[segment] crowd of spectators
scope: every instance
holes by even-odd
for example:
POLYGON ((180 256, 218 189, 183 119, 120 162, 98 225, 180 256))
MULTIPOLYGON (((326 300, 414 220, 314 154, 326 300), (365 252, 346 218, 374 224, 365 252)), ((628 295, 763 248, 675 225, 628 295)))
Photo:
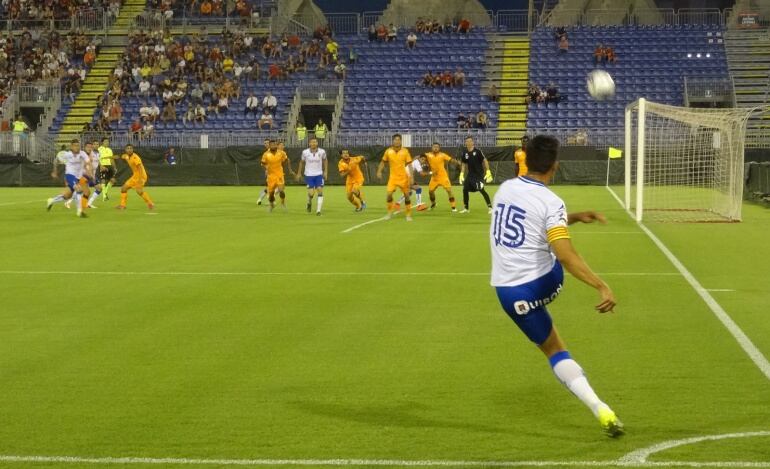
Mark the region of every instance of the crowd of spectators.
POLYGON ((538 84, 530 83, 526 99, 526 104, 539 103, 558 103, 564 98, 559 92, 559 87, 552 82, 543 87, 536 85, 538 84))
POLYGON ((82 15, 89 11, 104 11, 112 18, 117 17, 121 4, 121 0, 47 0, 43 1, 37 0, 3 0, 0 4, 0 19, 22 22, 23 26, 37 27, 49 24, 55 20, 68 20, 78 15, 82 15))
MULTIPOLYGON (((442 23, 437 20, 418 18, 414 28, 409 31, 406 38, 406 47, 411 49, 417 46, 417 34, 435 34, 456 33, 465 34, 469 32, 471 28, 471 22, 465 18, 455 22, 449 19, 442 23)), ((368 27, 368 38, 369 42, 395 42, 398 37, 398 29, 392 22, 386 26, 382 24, 377 25, 373 24, 368 27)))
POLYGON ((150 0, 148 3, 150 15, 154 16, 159 20, 161 16, 167 20, 172 20, 175 16, 196 17, 232 17, 240 18, 245 22, 259 18, 259 13, 253 6, 249 0, 150 0))
POLYGON ((462 112, 458 113, 456 120, 456 125, 458 129, 487 129, 489 122, 487 114, 482 109, 476 113, 467 113, 467 115, 462 112))
POLYGON ((92 130, 109 131, 124 125, 123 108, 126 97, 139 98, 142 103, 137 120, 128 124, 130 133, 142 138, 151 136, 158 121, 165 122, 204 123, 213 114, 232 113, 236 105, 244 116, 252 115, 255 119, 255 127, 273 129, 278 103, 276 97, 270 94, 259 98, 250 92, 245 100, 241 100, 242 85, 265 80, 283 80, 300 71, 308 71, 310 61, 317 61, 320 70, 331 66, 335 74, 343 78, 347 70, 338 57, 338 44, 328 35, 303 41, 297 36, 285 35, 278 39, 253 36, 245 30, 224 28, 220 34, 209 34, 204 25, 200 30, 189 36, 173 37, 168 29, 149 32, 140 31, 130 34, 127 51, 112 73, 109 89, 102 98, 101 111, 92 130))
POLYGON ((453 74, 449 69, 442 72, 439 71, 435 73, 428 71, 419 83, 420 84, 426 87, 464 87, 466 75, 461 67, 457 67, 453 74))
POLYGON ((99 45, 98 41, 90 39, 83 31, 72 31, 62 34, 49 26, 45 28, 23 28, 16 34, 0 32, 0 94, 7 96, 16 84, 41 80, 60 80, 64 98, 72 100, 80 89, 88 68, 93 64, 99 45))
POLYGON ((617 57, 615 53, 613 48, 599 43, 595 49, 593 55, 595 65, 611 63, 615 63, 617 61, 617 57))

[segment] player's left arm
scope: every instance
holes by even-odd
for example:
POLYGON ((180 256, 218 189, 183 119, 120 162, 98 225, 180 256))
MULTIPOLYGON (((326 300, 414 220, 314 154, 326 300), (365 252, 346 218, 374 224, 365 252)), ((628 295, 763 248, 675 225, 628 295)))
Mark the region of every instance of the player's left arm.
POLYGON ((324 180, 327 180, 328 178, 328 159, 327 159, 325 154, 324 153, 323 162, 323 176, 324 180))
POLYGON ((567 221, 569 225, 579 222, 586 223, 593 223, 595 220, 602 224, 606 224, 607 221, 605 216, 601 213, 593 211, 587 211, 581 212, 571 213, 567 215, 567 221))
POLYGON ((484 179, 486 183, 492 183, 494 179, 490 168, 489 162, 485 155, 479 150, 482 156, 482 163, 485 170, 485 172, 484 179))
MULTIPOLYGON (((301 158, 298 164, 298 168, 296 173, 294 173, 296 182, 297 181, 299 181, 301 177, 303 165, 304 165, 304 160, 302 159, 301 158)), ((289 163, 289 170, 290 174, 292 173, 291 166, 289 163)))

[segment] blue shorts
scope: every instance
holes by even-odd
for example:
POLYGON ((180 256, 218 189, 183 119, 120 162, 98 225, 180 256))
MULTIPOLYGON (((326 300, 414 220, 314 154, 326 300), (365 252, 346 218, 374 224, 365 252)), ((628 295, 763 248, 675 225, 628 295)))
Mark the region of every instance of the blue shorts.
POLYGON ((311 189, 320 188, 324 188, 324 180, 322 174, 317 176, 305 176, 306 186, 311 189))
POLYGON ((67 186, 70 190, 74 192, 75 191, 75 187, 78 183, 80 178, 70 174, 65 174, 65 181, 67 186))
POLYGON ((101 183, 99 176, 99 174, 97 171, 94 178, 86 177, 86 178, 88 182, 88 186, 92 188, 101 183))
POLYGON ((561 264, 557 260, 552 270, 547 274, 530 282, 512 287, 496 287, 498 298, 503 308, 508 315, 532 342, 541 345, 549 336, 553 327, 551 318, 545 306, 554 301, 560 292, 564 281, 564 276, 561 264))

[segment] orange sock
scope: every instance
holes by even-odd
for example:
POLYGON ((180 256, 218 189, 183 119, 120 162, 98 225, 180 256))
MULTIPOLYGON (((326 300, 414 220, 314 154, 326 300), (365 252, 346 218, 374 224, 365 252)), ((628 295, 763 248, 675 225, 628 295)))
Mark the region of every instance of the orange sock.
POLYGON ((120 206, 125 207, 127 203, 127 193, 123 192, 121 193, 120 206))
POLYGON ((388 202, 387 205, 387 209, 389 213, 392 212, 393 208, 393 204, 392 202, 388 202))
POLYGON ((456 208, 456 202, 455 200, 451 200, 450 203, 451 208, 454 209, 456 208))
POLYGON ((150 197, 147 192, 143 192, 141 195, 142 199, 149 205, 153 204, 153 203, 150 197))
POLYGON ((412 206, 411 201, 410 203, 406 203, 406 215, 411 215, 412 206))
POLYGON ((82 210, 86 210, 88 206, 88 199, 89 197, 85 195, 85 193, 81 195, 80 206, 80 207, 82 210))

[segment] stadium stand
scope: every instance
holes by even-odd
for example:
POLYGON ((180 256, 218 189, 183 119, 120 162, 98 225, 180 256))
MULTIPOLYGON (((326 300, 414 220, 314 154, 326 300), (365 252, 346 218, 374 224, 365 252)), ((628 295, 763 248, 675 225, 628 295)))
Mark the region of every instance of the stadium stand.
POLYGON ((626 105, 641 96, 657 102, 681 106, 683 102, 683 76, 708 76, 727 77, 728 70, 721 27, 706 25, 661 26, 578 26, 567 28, 569 51, 560 52, 555 39, 555 28, 539 28, 532 34, 530 69, 530 82, 543 87, 553 82, 559 89, 561 102, 530 104, 527 125, 529 132, 562 130, 566 131, 589 130, 617 130, 624 126, 623 112, 626 105), (596 102, 588 94, 585 87, 585 76, 594 68, 593 51, 599 43, 613 47, 618 58, 616 62, 598 66, 607 69, 617 83, 617 93, 614 99, 604 102, 596 102))
POLYGON ((467 34, 443 34, 419 35, 416 49, 408 50, 405 46, 407 30, 398 31, 398 38, 392 42, 369 41, 367 36, 355 36, 345 40, 358 54, 358 63, 351 69, 345 84, 345 106, 340 127, 345 130, 424 130, 437 128, 450 129, 456 128, 456 119, 459 112, 475 114, 483 110, 489 118, 489 128, 496 128, 498 117, 498 105, 487 98, 481 88, 485 51, 488 43, 483 30, 472 30, 467 34), (428 71, 454 71, 461 66, 466 76, 465 83, 462 87, 427 87, 420 85, 423 75, 428 71))

